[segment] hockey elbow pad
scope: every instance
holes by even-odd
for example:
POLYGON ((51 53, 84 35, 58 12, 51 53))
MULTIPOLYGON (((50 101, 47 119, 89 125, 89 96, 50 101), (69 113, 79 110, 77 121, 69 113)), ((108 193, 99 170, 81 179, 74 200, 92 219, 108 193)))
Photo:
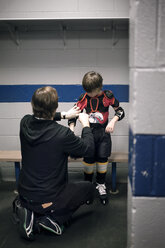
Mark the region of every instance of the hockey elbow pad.
POLYGON ((118 107, 115 111, 115 117, 116 115, 119 119, 119 121, 123 119, 125 117, 125 113, 122 107, 118 107))

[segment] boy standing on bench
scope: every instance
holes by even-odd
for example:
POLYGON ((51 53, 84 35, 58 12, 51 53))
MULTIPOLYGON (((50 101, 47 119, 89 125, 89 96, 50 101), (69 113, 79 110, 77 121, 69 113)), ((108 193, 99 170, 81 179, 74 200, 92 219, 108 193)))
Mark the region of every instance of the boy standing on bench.
MULTIPOLYGON (((84 156, 83 165, 84 163, 84 180, 92 182, 94 171, 94 166, 96 162, 97 175, 96 176, 96 188, 98 191, 101 203, 105 205, 108 201, 105 182, 106 175, 108 162, 108 158, 111 153, 111 138, 110 133, 114 132, 115 123, 123 119, 125 114, 123 108, 119 106, 119 102, 110 90, 102 90, 103 84, 102 85, 103 80, 102 76, 98 73, 93 71, 90 71, 83 76, 82 85, 86 93, 81 94, 77 103, 77 105, 83 112, 84 108, 89 117, 89 120, 91 129, 94 137, 95 145, 95 152, 94 156, 84 156), (114 116, 108 124, 109 106, 112 106, 115 112, 114 116)), ((76 118, 74 119, 70 119, 68 122, 71 130, 74 131, 74 127, 76 124, 76 118)))

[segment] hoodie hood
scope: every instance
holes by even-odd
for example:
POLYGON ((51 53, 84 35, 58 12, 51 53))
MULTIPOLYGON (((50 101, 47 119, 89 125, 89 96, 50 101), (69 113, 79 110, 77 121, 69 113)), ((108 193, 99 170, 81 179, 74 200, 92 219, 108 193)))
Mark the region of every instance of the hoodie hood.
POLYGON ((52 120, 44 120, 35 118, 34 115, 25 115, 21 121, 20 126, 20 136, 23 135, 27 141, 29 143, 32 145, 36 145, 40 143, 46 142, 56 135, 58 131, 55 127, 57 127, 57 125, 56 121, 52 120))

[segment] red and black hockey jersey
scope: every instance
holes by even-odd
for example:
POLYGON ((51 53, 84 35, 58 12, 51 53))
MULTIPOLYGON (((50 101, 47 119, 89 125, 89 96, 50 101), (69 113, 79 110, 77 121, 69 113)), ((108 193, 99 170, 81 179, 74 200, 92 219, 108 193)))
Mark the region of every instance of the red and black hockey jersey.
MULTIPOLYGON (((104 126, 106 126, 108 121, 109 111, 109 106, 116 107, 120 106, 118 101, 114 96, 111 90, 104 90, 100 95, 93 97, 88 96, 87 93, 83 93, 80 97, 77 103, 77 105, 81 110, 82 112, 85 108, 87 114, 89 114, 89 122, 95 124, 93 123, 98 123, 104 126)), ((70 119, 69 123, 74 121, 70 119)))

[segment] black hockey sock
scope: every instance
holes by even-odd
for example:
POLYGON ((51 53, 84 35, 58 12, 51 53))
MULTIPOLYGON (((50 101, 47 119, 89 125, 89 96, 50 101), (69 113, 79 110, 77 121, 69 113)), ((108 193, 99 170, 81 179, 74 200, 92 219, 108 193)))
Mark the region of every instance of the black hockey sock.
POLYGON ((96 182, 100 184, 104 184, 105 183, 106 173, 101 173, 97 172, 96 181, 96 182))
POLYGON ((84 172, 84 180, 87 181, 92 182, 93 176, 93 172, 92 174, 88 174, 84 172))

